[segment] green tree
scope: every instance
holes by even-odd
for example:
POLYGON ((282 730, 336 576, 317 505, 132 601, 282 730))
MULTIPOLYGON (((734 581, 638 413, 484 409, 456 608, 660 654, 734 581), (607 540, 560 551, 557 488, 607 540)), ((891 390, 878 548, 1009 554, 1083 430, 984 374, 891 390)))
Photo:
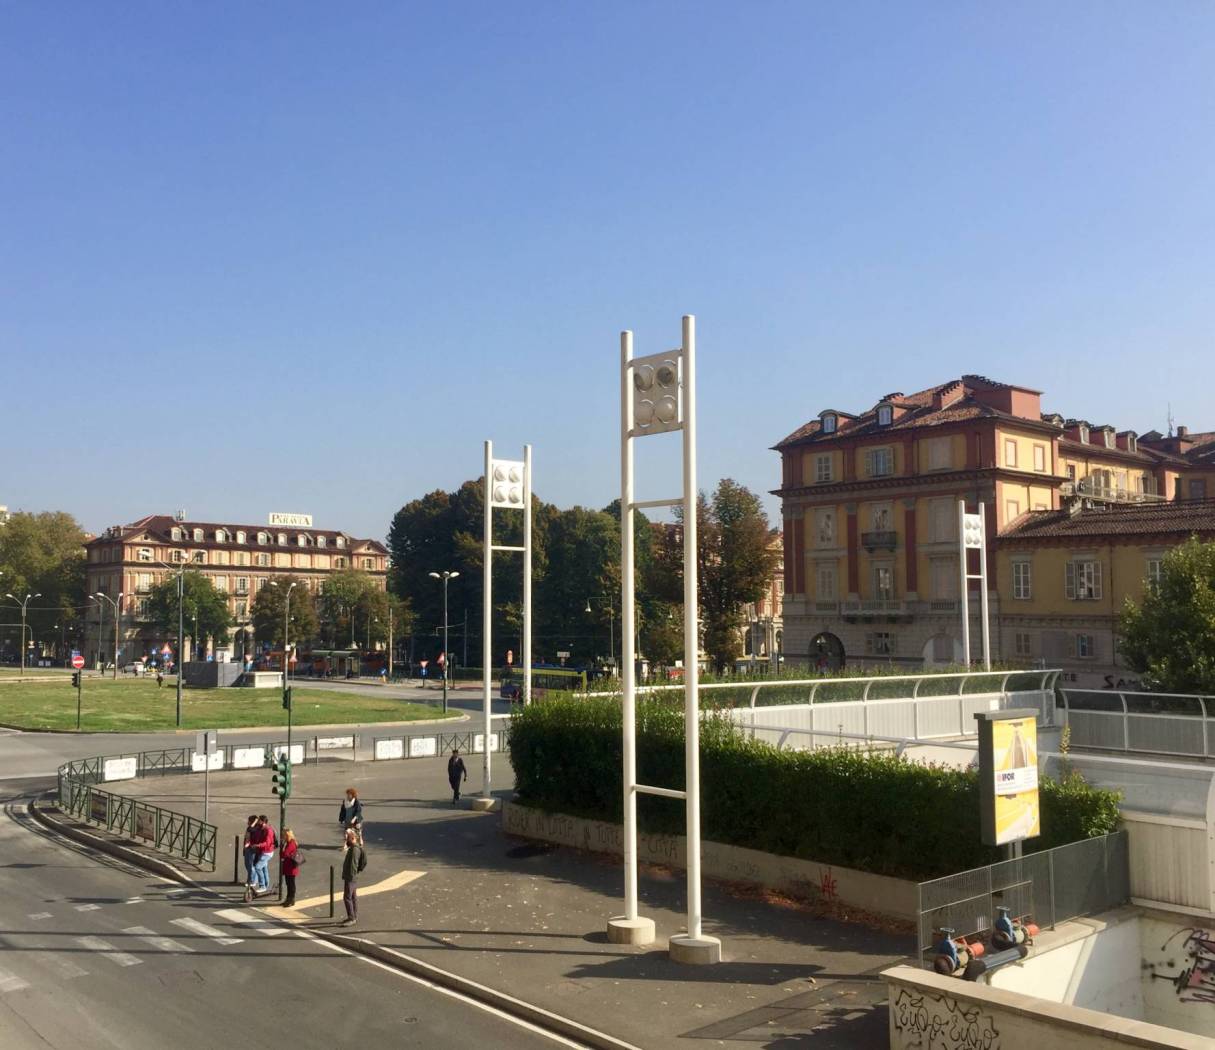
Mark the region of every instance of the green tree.
MULTIPOLYGON (((11 592, 19 603, 26 595, 40 594, 27 605, 27 640, 53 642, 56 650, 67 629, 82 619, 85 602, 85 534, 74 517, 64 512, 14 512, 0 530, 0 599, 4 607, 0 623, 20 622, 19 606, 3 596, 11 592)), ((6 638, 11 634, 11 647, 16 650, 20 630, 0 627, 6 638)))
POLYGON ((619 521, 608 512, 576 507, 547 514, 543 523, 548 572, 534 592, 536 656, 552 660, 557 651, 569 647, 575 662, 607 659, 612 643, 620 640, 620 544, 619 521))
POLYGON ((1166 554, 1162 560, 1159 584, 1146 590, 1140 603, 1127 599, 1119 619, 1120 652, 1150 689, 1168 692, 1214 694, 1215 690, 1215 542, 1203 542, 1193 537, 1166 554))
POLYGON ((305 645, 317 637, 318 621, 313 594, 301 579, 293 575, 276 577, 274 585, 268 584, 260 589, 254 599, 250 610, 256 641, 269 643, 274 647, 281 648, 283 644, 284 614, 287 593, 290 589, 290 640, 293 645, 305 645))
MULTIPOLYGON (((193 641, 192 652, 196 654, 201 650, 201 641, 210 638, 214 645, 227 645, 234 622, 229 610, 226 594, 217 590, 207 576, 197 571, 186 571, 183 576, 183 592, 182 609, 185 632, 193 641)), ((148 596, 148 618, 167 636, 176 638, 178 627, 178 588, 176 575, 170 575, 153 587, 148 596)))

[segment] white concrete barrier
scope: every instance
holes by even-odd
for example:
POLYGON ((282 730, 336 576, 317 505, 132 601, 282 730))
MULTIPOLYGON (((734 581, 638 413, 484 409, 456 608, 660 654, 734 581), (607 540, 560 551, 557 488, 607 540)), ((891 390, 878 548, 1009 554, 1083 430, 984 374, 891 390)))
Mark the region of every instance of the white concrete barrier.
MULTIPOLYGON (((474 738, 472 753, 483 753, 484 749, 484 733, 477 733, 474 738)), ((490 738, 490 747, 491 753, 495 752, 498 748, 499 734, 495 733, 491 733, 490 738)))
POLYGON ((416 737, 410 739, 410 758, 425 757, 434 757, 437 753, 437 739, 433 737, 416 737))
POLYGON ((200 752, 193 752, 192 757, 192 771, 197 772, 205 772, 209 767, 210 771, 222 770, 224 766, 224 753, 218 750, 209 756, 209 762, 207 756, 200 752))
POLYGON ((263 767, 266 763, 265 757, 267 748, 263 745, 248 747, 239 747, 233 749, 232 765, 234 769, 251 769, 263 767))
MULTIPOLYGON (((305 760, 305 744, 291 744, 289 759, 292 765, 302 765, 305 760)), ((288 749, 284 743, 283 745, 276 745, 273 749, 274 758, 277 759, 287 755, 288 749)))
POLYGON ((384 739, 376 740, 374 758, 378 760, 393 759, 400 759, 404 757, 404 743, 402 739, 384 739))
POLYGON ((119 780, 132 779, 136 777, 138 770, 138 761, 135 756, 120 758, 108 758, 104 760, 103 771, 103 780, 107 782, 119 780))
POLYGON ((333 737, 316 737, 316 746, 317 750, 327 750, 350 749, 354 748, 354 735, 349 736, 333 737))

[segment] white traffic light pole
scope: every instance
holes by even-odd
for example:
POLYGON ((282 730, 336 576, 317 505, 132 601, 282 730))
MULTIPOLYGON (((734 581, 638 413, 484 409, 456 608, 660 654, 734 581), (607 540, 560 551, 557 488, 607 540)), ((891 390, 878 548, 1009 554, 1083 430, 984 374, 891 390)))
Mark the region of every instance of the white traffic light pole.
POLYGON ((494 460, 491 440, 484 445, 485 466, 483 560, 483 791, 471 801, 472 809, 483 811, 497 809, 497 801, 492 794, 492 679, 493 657, 492 632, 492 560, 494 552, 519 552, 523 554, 523 635, 522 656, 524 668, 522 700, 529 703, 531 687, 531 569, 532 535, 531 520, 532 448, 525 444, 523 460, 494 460), (492 513, 495 508, 522 510, 523 514, 523 545, 494 545, 492 531, 492 513))
POLYGON ((668 950, 673 961, 700 964, 717 963, 721 958, 721 941, 702 932, 698 686, 699 620, 698 615, 695 354, 695 318, 683 316, 681 349, 636 359, 632 358, 632 332, 621 333, 621 468, 622 620, 621 645, 625 900, 625 914, 608 920, 607 936, 613 943, 648 944, 656 936, 653 920, 639 916, 636 800, 639 793, 684 799, 686 806, 687 876, 687 932, 670 937, 668 950), (638 784, 636 778, 636 719, 634 514, 637 509, 682 506, 684 572, 685 787, 683 791, 638 784), (679 498, 634 501, 633 440, 640 436, 682 430, 683 492, 679 498))
POLYGON ((981 634, 984 667, 986 671, 991 669, 986 544, 985 506, 980 499, 977 515, 966 512, 964 500, 958 500, 958 512, 962 631, 963 665, 969 667, 971 663, 970 645, 969 590, 970 581, 977 580, 980 586, 981 634), (968 554, 969 549, 978 549, 980 572, 976 574, 969 573, 968 554))

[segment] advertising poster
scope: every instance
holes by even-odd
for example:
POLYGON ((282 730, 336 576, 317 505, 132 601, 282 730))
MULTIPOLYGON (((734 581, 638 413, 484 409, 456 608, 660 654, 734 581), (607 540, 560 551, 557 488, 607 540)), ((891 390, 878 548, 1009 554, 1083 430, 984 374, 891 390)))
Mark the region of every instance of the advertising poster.
POLYGON ((981 825, 983 840, 986 844, 1002 846, 1041 835, 1038 783, 1038 762, 1036 728, 1038 712, 1030 708, 976 714, 979 724, 979 772, 982 810, 981 825))

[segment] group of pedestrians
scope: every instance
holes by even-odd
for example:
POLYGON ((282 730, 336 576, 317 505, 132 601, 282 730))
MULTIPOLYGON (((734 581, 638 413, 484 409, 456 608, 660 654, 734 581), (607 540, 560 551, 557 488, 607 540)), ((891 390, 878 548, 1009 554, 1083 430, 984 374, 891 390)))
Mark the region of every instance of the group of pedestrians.
POLYGON ((269 873, 269 866, 277 846, 275 832, 266 815, 249 815, 243 843, 243 853, 246 872, 246 886, 259 896, 270 892, 269 873))

